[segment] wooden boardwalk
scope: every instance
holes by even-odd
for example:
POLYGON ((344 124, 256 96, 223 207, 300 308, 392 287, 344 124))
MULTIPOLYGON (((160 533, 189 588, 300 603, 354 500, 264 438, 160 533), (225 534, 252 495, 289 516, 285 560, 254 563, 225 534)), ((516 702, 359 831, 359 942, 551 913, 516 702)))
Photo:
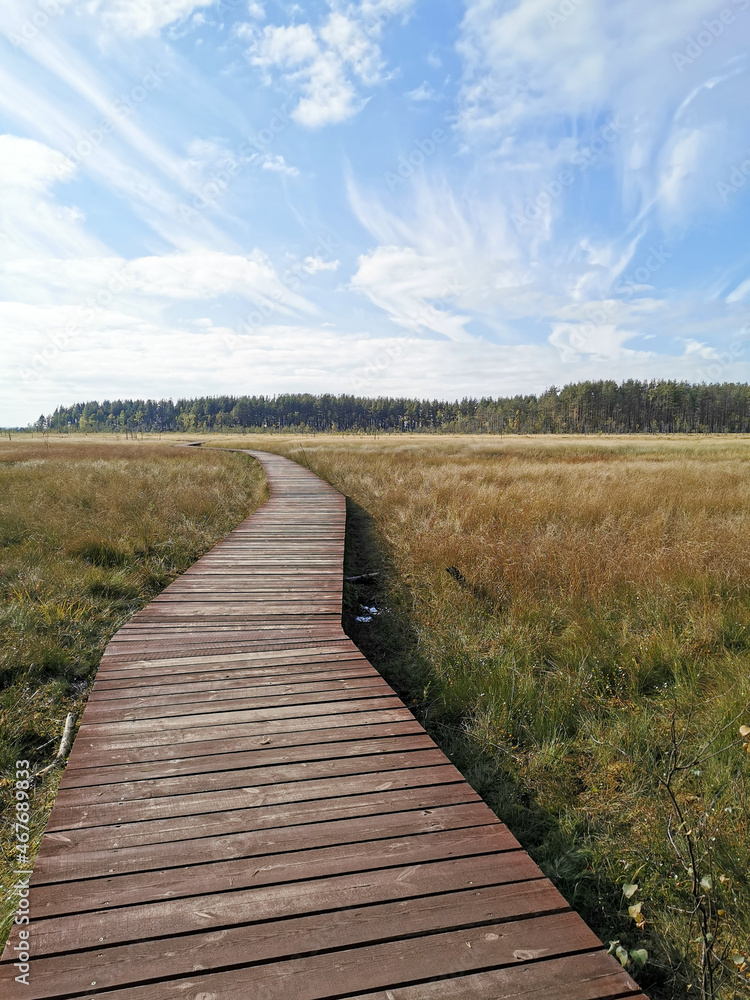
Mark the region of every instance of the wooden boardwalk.
POLYGON ((345 499, 307 470, 278 456, 252 453, 264 464, 271 499, 127 624, 107 647, 49 822, 32 880, 29 987, 15 982, 15 932, 4 951, 0 994, 10 998, 112 997, 139 1000, 449 1000, 532 997, 536 1000, 599 1000, 641 996, 637 987, 440 751, 340 627, 345 499))

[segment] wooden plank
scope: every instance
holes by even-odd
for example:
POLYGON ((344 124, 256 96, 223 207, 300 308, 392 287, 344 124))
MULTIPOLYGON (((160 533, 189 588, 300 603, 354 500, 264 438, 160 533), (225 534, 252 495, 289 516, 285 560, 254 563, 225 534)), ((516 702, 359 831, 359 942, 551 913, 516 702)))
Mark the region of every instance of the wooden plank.
MULTIPOLYGON (((552 915, 505 923, 490 923, 457 931, 422 935, 407 939, 302 957, 291 957, 279 962, 245 966, 227 971, 212 972, 128 987, 128 1000, 161 1000, 199 993, 217 998, 261 997, 265 1000, 322 1000, 374 988, 390 988, 389 984, 404 978, 412 981, 450 974, 519 965, 540 959, 596 949, 601 944, 576 914, 556 913, 552 915)), ((99 989, 81 995, 88 1000, 98 997, 113 998, 119 993, 99 989)), ((12 996, 26 995, 15 991, 12 996)))
POLYGON ((173 677, 153 678, 150 685, 132 684, 122 681, 104 682, 94 688, 89 698, 90 703, 100 704, 165 698, 173 700, 201 692, 241 690, 246 693, 251 692, 256 695, 259 688, 265 688, 271 698, 275 693, 289 694, 297 690, 303 692, 320 690, 329 685, 341 687, 353 686, 365 679, 380 679, 367 664, 361 664, 356 661, 342 661, 341 669, 337 671, 330 665, 322 665, 317 669, 310 667, 299 671, 277 668, 258 676, 243 670, 236 671, 216 670, 213 675, 207 671, 186 673, 182 682, 173 677))
POLYGON ((349 775, 265 785, 254 780, 252 785, 207 793, 200 790, 152 799, 98 803, 90 800, 84 805, 68 807, 62 803, 54 805, 47 827, 50 831, 75 829, 190 815, 198 818, 208 813, 342 796, 407 787, 411 788, 457 781, 457 772, 450 764, 367 774, 357 773, 349 775))
POLYGON ((444 830, 422 835, 312 849, 282 854, 264 855, 251 859, 225 860, 199 865, 109 876, 87 881, 69 881, 70 894, 61 894, 56 884, 31 887, 30 904, 37 919, 68 913, 77 913, 161 900, 195 896, 218 891, 236 891, 254 886, 304 881, 345 872, 366 872, 380 868, 419 864, 429 861, 514 851, 518 844, 504 826, 495 824, 463 830, 444 830))
POLYGON ((92 942, 105 947, 140 940, 274 920, 401 899, 413 899, 435 892, 449 892, 491 885, 511 885, 542 881, 537 868, 523 851, 506 855, 501 869, 493 855, 471 856, 375 870, 365 873, 347 873, 305 881, 190 897, 35 920, 35 950, 38 955, 56 954, 90 948, 92 942))
POLYGON ((101 849, 116 849, 168 842, 173 844, 198 837, 217 837, 243 831, 277 829, 287 826, 318 823, 351 817, 360 817, 420 809, 432 810, 443 805, 478 802, 478 797, 464 782, 429 785, 405 785, 395 789, 368 791, 358 794, 260 806, 221 810, 201 815, 199 821, 192 815, 145 820, 102 827, 91 827, 57 832, 49 830, 44 836, 44 849, 52 854, 69 850, 77 852, 101 849))
POLYGON ((92 801, 98 805, 114 803, 118 805, 125 801, 134 804, 146 799, 151 803, 163 797, 203 794, 215 791, 244 788, 251 784, 255 789, 265 785, 278 786, 283 783, 305 783, 315 780, 325 780, 353 774, 362 775, 374 773, 386 777, 395 770, 441 767, 448 763, 443 753, 434 746, 406 751, 395 751, 388 755, 345 756, 321 761, 305 761, 273 765, 258 763, 254 766, 233 768, 226 766, 218 771, 208 771, 184 775, 135 780, 125 780, 99 785, 96 789, 76 787, 61 787, 55 803, 62 809, 83 809, 92 801))
POLYGON ((346 692, 346 697, 333 703, 333 699, 321 709, 320 703, 262 707, 245 710, 240 709, 197 713, 188 717, 162 718, 129 721, 125 719, 89 724, 85 721, 80 728, 85 740, 100 738, 109 741, 121 740, 127 736, 139 738, 160 735, 165 740, 171 739, 168 730, 181 731, 187 723, 192 727, 215 727, 315 717, 322 714, 347 714, 401 707, 402 703, 395 695, 377 694, 368 698, 354 697, 352 693, 346 692))
POLYGON ((73 752, 78 748, 76 759, 79 767, 83 758, 90 767, 92 752, 101 763, 113 763, 117 751, 127 752, 132 760, 137 753, 141 760, 161 759, 188 752, 203 752, 203 746, 192 748, 185 746, 192 743, 207 744, 217 740, 271 738, 281 734, 330 729, 338 730, 347 726, 358 727, 369 724, 411 722, 413 717, 400 703, 396 708, 363 711, 295 716, 290 718, 265 720, 256 722, 176 730, 168 734, 152 733, 147 736, 117 738, 111 735, 91 737, 79 730, 73 752), (88 756, 82 757, 87 750, 88 756))
POLYGON ((127 762, 110 766, 102 765, 91 768, 78 768, 66 773, 61 787, 68 788, 97 785, 123 781, 134 781, 249 767, 265 767, 269 765, 317 761, 335 758, 390 754, 409 750, 433 748, 434 744, 426 733, 404 731, 397 735, 388 735, 385 731, 359 739, 340 738, 336 741, 321 742, 316 731, 309 732, 306 739, 301 739, 299 734, 292 734, 281 742, 268 740, 252 748, 241 745, 235 748, 223 748, 223 752, 149 762, 127 762))
POLYGON ((270 921, 252 927, 252 933, 244 926, 226 928, 221 934, 211 931, 37 960, 30 995, 37 1000, 49 995, 50 988, 70 993, 80 989, 82 962, 99 991, 177 976, 190 976, 198 968, 224 969, 285 958, 291 947, 298 954, 313 953, 396 938, 505 919, 564 912, 568 907, 563 898, 547 881, 508 886, 495 886, 352 909, 340 909, 326 914, 324 919, 317 915, 285 919, 282 923, 270 921))
POLYGON ((452 977, 412 986, 398 986, 382 991, 351 995, 341 1000, 501 1000, 528 998, 532 1000, 605 1000, 611 998, 629 997, 633 1000, 646 1000, 635 983, 612 958, 598 952, 562 957, 540 963, 532 963, 519 967, 495 969, 476 974, 452 977))
MULTIPOLYGON (((295 728, 274 733, 259 733, 237 737, 213 738, 209 731, 201 741, 176 743, 163 746, 135 746, 120 750, 111 750, 101 753, 79 741, 74 748, 63 781, 75 784, 79 779, 75 772, 80 771, 80 783, 95 784, 98 771, 106 775, 108 768, 125 763, 149 764, 168 761, 256 750, 271 747, 280 748, 315 745, 323 748, 326 744, 350 740, 384 738, 398 735, 419 733, 422 729, 414 719, 399 711, 397 720, 390 721, 391 713, 368 713, 369 722, 355 716, 343 720, 342 726, 323 727, 317 724, 311 729, 303 719, 302 724, 294 723, 295 728)), ((336 722, 341 722, 341 717, 335 717, 336 722)))
POLYGON ((154 870, 177 865, 182 866, 329 846, 424 834, 449 829, 465 829, 488 821, 483 803, 467 803, 407 811, 394 814, 388 812, 362 817, 236 833, 222 832, 221 836, 202 836, 185 841, 177 852, 174 841, 114 849, 110 846, 94 843, 88 852, 79 847, 74 853, 48 851, 35 868, 34 885, 154 870))
POLYGON ((237 712, 244 710, 265 709, 270 702, 277 711, 284 706, 330 705, 336 702, 377 698, 393 698, 392 689, 379 678, 368 677, 349 684, 335 681, 328 686, 311 685, 312 690, 299 690, 295 685, 288 694, 277 691, 247 691, 233 687, 205 695, 200 692, 181 697, 166 696, 158 699, 144 698, 118 699, 115 703, 93 700, 86 724, 116 724, 157 719, 162 721, 175 716, 184 721, 193 716, 204 715, 208 706, 219 711, 237 712))

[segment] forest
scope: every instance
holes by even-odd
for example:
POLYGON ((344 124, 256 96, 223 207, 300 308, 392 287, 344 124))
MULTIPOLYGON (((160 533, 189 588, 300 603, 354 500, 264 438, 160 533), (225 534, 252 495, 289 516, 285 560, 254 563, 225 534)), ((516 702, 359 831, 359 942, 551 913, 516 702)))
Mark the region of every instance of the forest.
POLYGON ((547 389, 542 394, 454 401, 344 395, 295 394, 203 397, 195 399, 94 401, 59 407, 50 415, 41 414, 32 429, 51 432, 205 433, 249 431, 384 433, 409 432, 519 434, 750 433, 750 384, 735 383, 693 385, 685 382, 662 380, 643 381, 629 380, 619 384, 614 381, 587 381, 547 389))

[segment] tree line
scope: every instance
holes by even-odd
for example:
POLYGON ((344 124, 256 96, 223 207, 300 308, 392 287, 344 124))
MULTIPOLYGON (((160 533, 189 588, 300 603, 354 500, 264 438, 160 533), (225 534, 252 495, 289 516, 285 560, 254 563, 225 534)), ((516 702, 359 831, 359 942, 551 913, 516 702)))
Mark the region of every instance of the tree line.
POLYGON ((33 429, 50 432, 198 432, 348 432, 371 433, 416 432, 513 434, 556 433, 750 433, 750 385, 742 383, 700 384, 663 380, 642 381, 630 380, 619 383, 612 381, 586 381, 548 389, 541 394, 448 401, 385 397, 369 398, 347 395, 286 394, 271 396, 217 396, 177 400, 125 400, 78 403, 39 417, 33 429))

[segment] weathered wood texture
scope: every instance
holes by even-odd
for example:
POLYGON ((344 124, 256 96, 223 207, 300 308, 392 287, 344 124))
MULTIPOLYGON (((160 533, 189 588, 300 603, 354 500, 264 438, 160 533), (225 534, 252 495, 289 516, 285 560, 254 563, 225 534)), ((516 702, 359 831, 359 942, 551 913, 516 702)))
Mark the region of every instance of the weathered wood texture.
POLYGON ((340 627, 346 501, 340 494, 302 467, 278 456, 252 453, 264 465, 271 499, 119 631, 105 652, 42 844, 31 886, 30 986, 15 982, 15 930, 2 957, 2 996, 15 999, 94 997, 206 1000, 483 1000, 527 996, 542 1000, 596 1000, 640 996, 637 987, 440 751, 340 627))

